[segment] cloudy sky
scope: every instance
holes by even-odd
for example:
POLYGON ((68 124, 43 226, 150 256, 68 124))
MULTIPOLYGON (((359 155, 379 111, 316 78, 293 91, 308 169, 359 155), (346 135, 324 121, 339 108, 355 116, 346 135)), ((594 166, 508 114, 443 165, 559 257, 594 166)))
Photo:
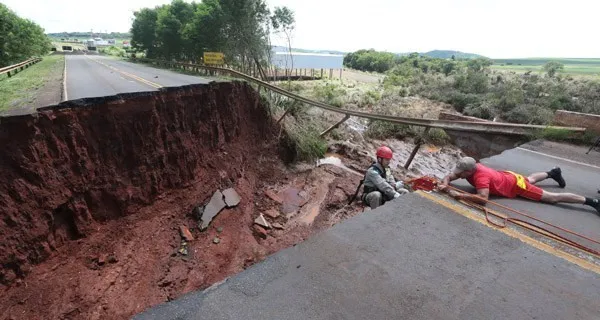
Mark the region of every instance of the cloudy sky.
MULTIPOLYGON (((423 0, 380 0, 360 1, 338 0, 266 0, 271 7, 286 5, 294 10, 296 15, 296 29, 293 40, 293 46, 298 48, 352 51, 363 48, 371 48, 395 52, 429 51, 435 49, 456 50, 481 54, 494 58, 539 57, 600 57, 600 43, 598 39, 597 15, 600 10, 600 1, 592 0, 423 0)), ((92 29, 96 31, 127 31, 131 24, 133 10, 171 2, 164 0, 0 0, 21 16, 34 20, 49 32, 76 31, 86 31, 92 29)), ((275 38, 275 42, 284 42, 275 38)))

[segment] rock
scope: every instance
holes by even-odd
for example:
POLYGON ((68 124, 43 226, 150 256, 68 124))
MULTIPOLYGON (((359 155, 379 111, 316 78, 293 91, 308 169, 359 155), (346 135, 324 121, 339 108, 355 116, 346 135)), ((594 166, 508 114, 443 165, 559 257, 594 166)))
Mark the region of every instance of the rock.
POLYGON ((113 263, 119 262, 118 261, 118 260, 115 255, 110 255, 108 258, 108 262, 112 264, 113 263))
POLYGON ((266 211, 265 212, 264 214, 273 219, 277 219, 280 215, 279 211, 275 209, 270 209, 266 211))
POLYGON ((217 237, 216 236, 213 240, 214 245, 215 244, 219 244, 220 243, 220 239, 217 237))
POLYGON ((188 253, 188 251, 186 247, 183 247, 179 249, 178 252, 183 255, 187 255, 188 253))
POLYGON ((253 233, 257 236, 263 239, 266 239, 268 236, 268 232, 262 227, 258 225, 254 225, 253 228, 253 233))
POLYGON ((284 226, 279 223, 274 223, 272 224, 273 228, 278 229, 284 229, 284 226))
POLYGON ((263 215, 262 212, 254 221, 254 223, 265 228, 271 228, 270 224, 266 220, 263 215))
POLYGON ((224 200, 228 208, 234 207, 238 205, 239 204, 241 199, 239 195, 233 188, 230 188, 223 191, 224 200))
POLYGON ((98 265, 102 266, 102 264, 103 266, 106 262, 107 257, 106 254, 100 254, 97 259, 98 261, 98 265))
POLYGON ((218 227, 217 229, 217 233, 222 233, 223 231, 223 227, 218 227))
POLYGON ((265 195, 274 201, 280 204, 284 203, 283 202, 283 198, 273 190, 269 189, 270 190, 265 191, 265 195))
POLYGON ((182 238, 186 241, 190 241, 194 240, 194 238, 189 229, 185 226, 180 226, 180 233, 182 238))
POLYGON ((202 214, 200 228, 201 230, 205 230, 209 225, 217 214, 224 208, 227 207, 223 199, 223 195, 218 189, 213 195, 210 200, 208 204, 204 207, 204 213, 202 214))

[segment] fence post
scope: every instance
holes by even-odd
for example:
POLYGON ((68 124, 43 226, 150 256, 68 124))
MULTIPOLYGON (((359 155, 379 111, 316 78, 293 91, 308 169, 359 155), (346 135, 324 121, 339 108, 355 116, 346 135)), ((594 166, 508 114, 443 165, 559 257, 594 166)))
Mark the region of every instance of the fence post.
POLYGON ((320 134, 320 137, 322 137, 324 136, 343 123, 350 118, 350 115, 348 114, 346 114, 343 119, 342 119, 330 127, 320 134))
MULTIPOLYGON (((424 141, 423 142, 423 138, 419 136, 416 140, 416 144, 411 153, 405 165, 404 166, 405 169, 408 169, 413 160, 424 141)), ((424 137, 429 132, 430 128, 431 127, 427 127, 424 132, 423 135, 424 137)))
POLYGON ((330 73, 329 78, 331 81, 333 78, 333 69, 330 69, 330 73))
POLYGON ((321 79, 323 79, 323 77, 324 69, 321 69, 321 79))

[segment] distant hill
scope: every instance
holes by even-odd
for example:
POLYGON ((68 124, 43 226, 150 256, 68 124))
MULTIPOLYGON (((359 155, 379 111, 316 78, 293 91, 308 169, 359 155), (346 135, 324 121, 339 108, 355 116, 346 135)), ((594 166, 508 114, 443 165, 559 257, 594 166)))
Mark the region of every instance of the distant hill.
POLYGON ((432 50, 434 51, 424 52, 426 53, 421 53, 421 55, 430 57, 434 58, 447 59, 452 58, 453 55, 456 59, 471 59, 483 57, 485 57, 477 54, 460 52, 461 51, 443 50, 432 50))

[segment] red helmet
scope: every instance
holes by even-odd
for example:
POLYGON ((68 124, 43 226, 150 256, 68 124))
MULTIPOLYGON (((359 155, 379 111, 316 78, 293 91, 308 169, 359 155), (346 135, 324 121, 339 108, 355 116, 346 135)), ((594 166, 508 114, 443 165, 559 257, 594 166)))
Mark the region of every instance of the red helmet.
POLYGON ((385 146, 382 146, 377 149, 376 154, 377 158, 390 159, 392 159, 393 155, 393 153, 391 149, 389 147, 385 146))

